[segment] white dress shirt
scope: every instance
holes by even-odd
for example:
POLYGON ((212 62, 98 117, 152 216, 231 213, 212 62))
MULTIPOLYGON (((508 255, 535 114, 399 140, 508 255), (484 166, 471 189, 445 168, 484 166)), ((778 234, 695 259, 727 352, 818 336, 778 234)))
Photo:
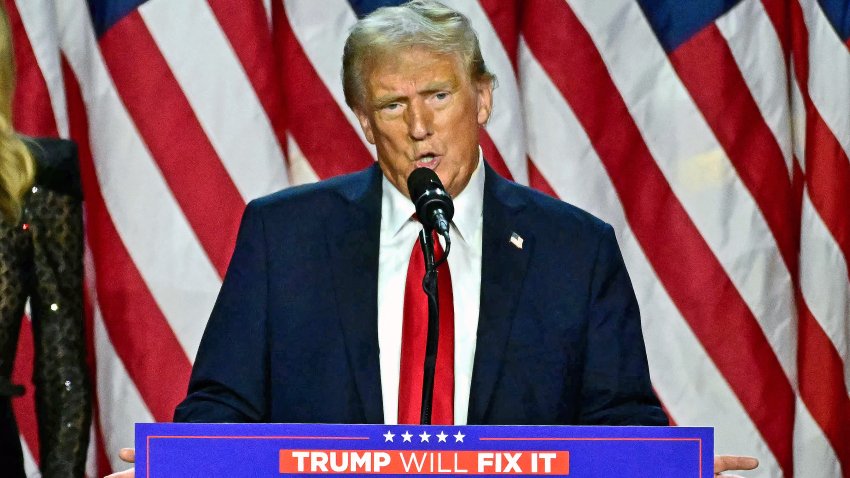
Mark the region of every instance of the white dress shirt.
MULTIPOLYGON (((454 390, 454 424, 466 425, 479 315, 482 247, 484 175, 483 161, 479 150, 479 162, 468 184, 457 197, 453 198, 455 213, 450 226, 452 245, 448 260, 452 283, 455 327, 454 390)), ((404 295, 408 267, 413 246, 417 240, 421 225, 410 217, 416 212, 413 203, 399 191, 384 177, 382 181, 382 194, 378 286, 378 332, 384 419, 386 424, 397 424, 404 295)))

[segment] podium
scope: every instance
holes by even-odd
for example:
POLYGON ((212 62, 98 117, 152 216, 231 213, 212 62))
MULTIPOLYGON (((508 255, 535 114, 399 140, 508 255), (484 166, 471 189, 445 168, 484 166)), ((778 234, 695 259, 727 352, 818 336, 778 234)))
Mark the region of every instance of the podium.
POLYGON ((713 476, 713 428, 687 427, 520 426, 321 425, 317 424, 209 424, 152 423, 136 425, 136 476, 140 478, 191 477, 253 477, 402 475, 449 476, 479 475, 564 476, 576 478, 631 478, 642 477, 709 478, 713 476))

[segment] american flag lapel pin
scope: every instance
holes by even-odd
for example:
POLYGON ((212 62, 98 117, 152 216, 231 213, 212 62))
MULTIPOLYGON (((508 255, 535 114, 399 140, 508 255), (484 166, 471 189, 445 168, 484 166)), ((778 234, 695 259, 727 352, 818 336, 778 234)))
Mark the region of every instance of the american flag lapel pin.
POLYGON ((516 233, 517 232, 512 232, 511 236, 509 240, 511 244, 513 244, 516 248, 521 249, 523 248, 523 238, 516 233))

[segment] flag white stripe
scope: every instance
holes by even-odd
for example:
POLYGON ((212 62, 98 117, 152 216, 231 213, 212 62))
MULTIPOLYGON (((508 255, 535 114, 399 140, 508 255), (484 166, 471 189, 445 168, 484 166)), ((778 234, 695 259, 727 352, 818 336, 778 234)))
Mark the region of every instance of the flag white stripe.
POLYGON ((792 173, 792 160, 791 127, 786 78, 787 74, 782 47, 776 32, 760 0, 744 0, 716 21, 716 25, 726 40, 747 85, 765 121, 781 150, 789 172, 789 178, 792 173))
POLYGON ((642 313, 643 328, 654 385, 679 425, 716 427, 717 449, 732 450, 736 453, 751 453, 762 458, 762 476, 775 476, 779 467, 752 421, 669 298, 632 233, 610 179, 573 113, 525 43, 521 41, 519 51, 521 79, 529 127, 529 149, 539 169, 562 198, 599 216, 613 225, 636 292, 642 313), (552 124, 559 124, 563 135, 532 134, 552 124), (712 407, 703 407, 703 403, 711 403, 712 407), (694 380, 701 381, 697 387, 694 380))
POLYGON ((86 458, 85 476, 90 477, 94 477, 98 476, 97 469, 97 447, 102 446, 98 439, 94 423, 94 416, 89 429, 89 444, 87 449, 86 458))
POLYGON ((117 231, 145 282, 188 356, 194 358, 206 322, 221 284, 218 274, 203 249, 137 132, 117 92, 96 45, 90 23, 80 17, 87 14, 87 4, 82 0, 61 1, 59 15, 65 27, 62 38, 62 47, 79 82, 86 105, 91 131, 98 132, 91 137, 92 152, 100 188, 117 231))
POLYGON ((806 168, 805 155, 806 133, 807 129, 806 125, 807 117, 804 98, 795 73, 794 59, 790 57, 789 62, 789 70, 790 78, 789 83, 791 91, 790 103, 792 114, 791 118, 792 126, 792 140, 793 152, 801 169, 805 174, 806 168))
POLYGON ((315 182, 319 180, 318 176, 315 172, 307 159, 304 155, 297 143, 291 134, 287 134, 288 150, 288 154, 290 169, 290 178, 293 185, 305 184, 315 182))
POLYGON ((803 402, 798 399, 796 405, 796 413, 794 427, 794 436, 793 458, 796 476, 808 478, 833 478, 842 476, 840 464, 834 451, 816 422, 803 402))
POLYGON ((244 69, 206 1, 200 0, 188 0, 177 2, 165 0, 151 0, 140 6, 139 12, 187 98, 198 120, 242 197, 246 201, 279 190, 287 184, 284 156, 269 119, 244 69), (226 90, 225 96, 217 93, 226 90))
POLYGON ((66 99, 58 46, 59 44, 57 32, 55 27, 56 23, 54 0, 15 0, 15 4, 20 15, 22 23, 31 44, 35 58, 47 87, 59 137, 67 138, 69 134, 69 126, 67 112, 66 99))
POLYGON ((742 182, 673 68, 636 2, 620 0, 607 2, 578 2, 572 7, 593 39, 643 138, 670 186, 759 323, 792 385, 796 383, 796 331, 790 318, 795 316, 791 277, 779 253, 777 245, 755 201, 742 182), (651 85, 644 79, 649 77, 656 79, 651 85))
POLYGON ((31 449, 30 449, 23 436, 18 436, 20 437, 23 459, 25 475, 29 478, 40 477, 40 472, 31 449))
MULTIPOLYGON (((267 18, 269 22, 269 28, 271 31, 272 27, 272 20, 273 22, 272 13, 272 1, 275 1, 273 0, 262 0, 263 6, 266 13, 267 18)), ((281 0, 276 0, 279 1, 283 1, 281 0)))

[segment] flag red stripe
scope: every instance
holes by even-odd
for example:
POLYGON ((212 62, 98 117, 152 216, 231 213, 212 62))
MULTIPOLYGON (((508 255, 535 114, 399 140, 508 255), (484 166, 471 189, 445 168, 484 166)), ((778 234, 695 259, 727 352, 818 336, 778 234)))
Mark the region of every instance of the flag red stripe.
POLYGON ((34 357, 34 339, 31 321, 29 317, 22 317, 12 377, 13 383, 25 385, 25 394, 19 397, 15 397, 12 401, 15 418, 19 431, 30 450, 36 463, 40 463, 40 448, 39 444, 36 408, 34 395, 34 386, 32 382, 34 357))
POLYGON ((792 277, 796 276, 799 246, 800 209, 794 202, 788 170, 779 144, 762 116, 731 51, 717 26, 712 24, 693 36, 670 55, 672 64, 722 146, 739 176, 755 199, 776 241, 781 255, 792 277), (717 99, 734 96, 735 100, 722 102, 717 99))
POLYGON ((796 0, 761 0, 766 13, 774 27, 781 45, 786 62, 790 58, 792 46, 792 32, 788 4, 792 3, 796 0))
POLYGON ((529 186, 553 197, 558 198, 558 195, 530 158, 527 158, 529 181, 529 186))
POLYGON ((484 128, 479 128, 479 143, 482 149, 483 156, 487 160, 489 165, 498 173, 502 176, 510 180, 514 180, 504 160, 489 134, 484 128))
MULTIPOLYGON (((95 390, 93 402, 93 421, 95 432, 96 445, 95 452, 95 467, 97 476, 112 474, 112 467, 109 458, 109 453, 117 453, 117 450, 107 450, 104 438, 104 433, 100 418, 100 403, 95 390)), ((110 406, 113 404, 108 404, 105 406, 110 406)), ((127 447, 131 447, 130 443, 127 447)))
MULTIPOLYGON (((209 4, 217 20, 239 59, 268 117, 280 145, 286 145, 285 124, 280 89, 280 81, 272 40, 271 30, 268 18, 261 2, 245 2, 241 0, 209 0, 209 4)), ((280 8, 279 4, 272 8, 280 8)), ((282 2, 272 2, 278 4, 282 2)))
POLYGON ((128 15, 109 30, 100 40, 101 49, 117 89, 132 118, 177 201, 214 266, 223 278, 235 242, 240 212, 245 208, 245 203, 202 128, 181 88, 137 11, 128 15))
POLYGON ((88 142, 89 135, 87 116, 77 80, 67 63, 62 61, 67 93, 71 135, 78 145, 87 217, 86 221, 88 240, 93 253, 98 301, 109 337, 130 378, 135 384, 155 419, 159 421, 171 421, 175 405, 184 398, 191 367, 190 362, 158 307, 126 250, 109 215, 99 188, 88 142), (139 320, 145 321, 142 330, 139 320))
POLYGON ((768 341, 735 287, 673 193, 646 146, 588 33, 566 4, 555 0, 540 0, 528 3, 525 11, 523 33, 530 47, 577 115, 592 142, 620 197, 629 223, 674 303, 695 332, 758 428, 787 476, 792 476, 792 437, 795 399, 793 391, 768 341), (570 45, 569 55, 564 53, 561 45, 570 45), (723 324, 717 321, 717 316, 726 318, 723 324), (691 267, 681 267, 687 261, 691 267))
POLYGON ((344 115, 341 109, 315 71, 294 34, 283 9, 275 9, 275 28, 278 44, 286 61, 285 67, 286 79, 282 86, 287 117, 287 124, 293 136, 315 172, 322 179, 359 170, 371 165, 374 160, 344 115))
POLYGON ((16 131, 32 136, 49 136, 54 137, 58 135, 48 89, 41 70, 38 64, 31 44, 14 0, 6 0, 5 2, 14 41, 13 46, 16 65, 16 87, 13 99, 13 121, 16 131))
POLYGON ((845 435, 850 428, 850 399, 846 388, 843 362, 837 350, 809 309, 802 294, 798 293, 797 298, 799 317, 798 332, 799 336, 798 351, 798 361, 800 376, 800 394, 810 412, 826 436, 837 456, 842 469, 850 473, 850 442, 845 435))

